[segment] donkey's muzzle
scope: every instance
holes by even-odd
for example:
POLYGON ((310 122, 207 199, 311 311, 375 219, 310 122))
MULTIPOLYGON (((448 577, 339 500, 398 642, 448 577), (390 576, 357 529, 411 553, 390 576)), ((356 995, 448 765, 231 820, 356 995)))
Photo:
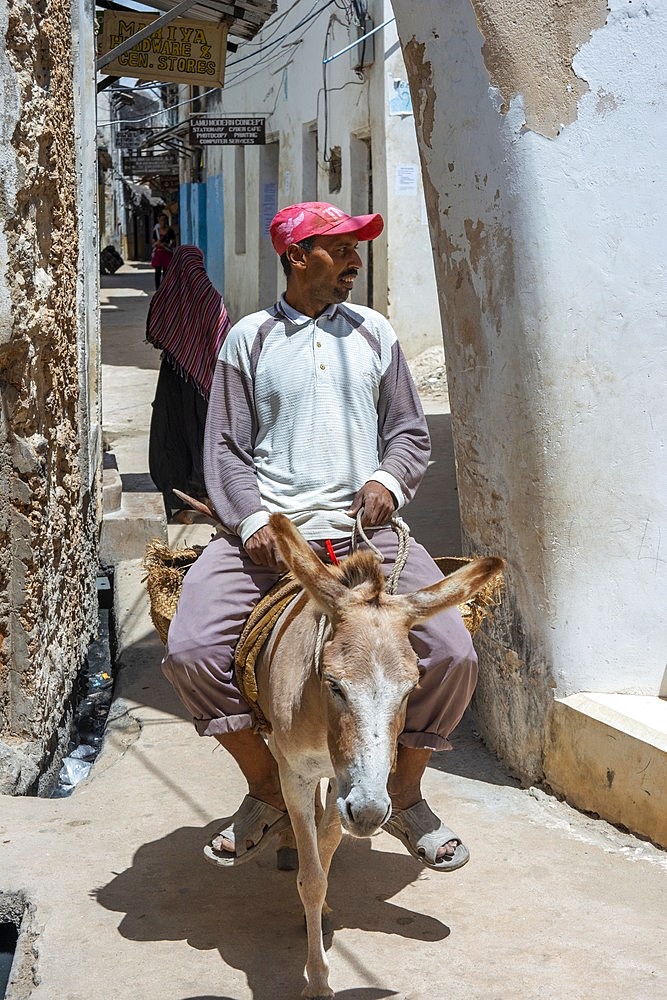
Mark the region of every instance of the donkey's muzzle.
POLYGON ((355 785, 345 799, 339 798, 338 805, 343 825, 350 834, 357 837, 367 837, 373 835, 384 824, 391 814, 392 806, 388 794, 378 797, 369 797, 355 785))

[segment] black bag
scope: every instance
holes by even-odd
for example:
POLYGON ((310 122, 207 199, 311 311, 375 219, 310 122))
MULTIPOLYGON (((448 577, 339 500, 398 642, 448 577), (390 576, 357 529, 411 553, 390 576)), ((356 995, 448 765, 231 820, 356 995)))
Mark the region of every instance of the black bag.
POLYGON ((100 270, 102 274, 114 274, 124 263, 123 258, 112 245, 109 245, 100 252, 100 270))

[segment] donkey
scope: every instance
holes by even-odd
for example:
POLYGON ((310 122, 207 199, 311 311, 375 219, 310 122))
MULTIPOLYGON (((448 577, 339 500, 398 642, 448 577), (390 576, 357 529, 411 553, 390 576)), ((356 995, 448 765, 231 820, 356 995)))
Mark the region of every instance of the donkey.
POLYGON ((344 830, 356 837, 368 837, 377 831, 391 816, 391 802, 387 787, 405 717, 407 698, 419 681, 418 660, 407 636, 416 623, 446 608, 468 600, 502 569, 503 560, 491 557, 476 559, 440 582, 412 594, 397 596, 386 593, 385 579, 374 553, 357 551, 336 567, 325 566, 286 516, 274 513, 270 519, 282 559, 305 591, 282 613, 257 661, 258 704, 270 724, 269 746, 278 764, 282 789, 295 836, 299 862, 297 882, 305 913, 308 942, 306 973, 308 982, 302 996, 312 1000, 334 996, 328 984, 328 963, 322 940, 322 916, 330 910, 325 901, 330 863, 344 830), (322 778, 331 778, 323 816, 316 822, 315 799, 322 778), (328 622, 325 634, 318 627, 323 614, 328 622))

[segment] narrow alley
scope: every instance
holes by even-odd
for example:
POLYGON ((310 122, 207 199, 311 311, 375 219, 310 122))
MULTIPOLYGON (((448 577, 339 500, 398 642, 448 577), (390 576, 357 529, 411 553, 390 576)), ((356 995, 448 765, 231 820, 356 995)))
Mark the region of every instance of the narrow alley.
MULTIPOLYGON (((215 872, 202 859, 202 846, 241 800, 244 785, 229 756, 218 751, 212 740, 198 738, 159 669, 162 647, 150 621, 140 561, 131 559, 116 566, 118 679, 104 748, 89 777, 66 799, 4 797, 0 829, 5 869, 2 889, 27 892, 36 913, 31 931, 38 960, 34 1000, 290 1000, 302 991, 306 941, 294 873, 278 871, 269 853, 237 871, 215 872)), ((656 1000, 665 996, 665 854, 647 842, 580 813, 537 788, 522 788, 486 750, 467 717, 455 735, 453 752, 436 757, 425 778, 426 793, 434 808, 460 833, 472 852, 469 866, 444 876, 422 869, 393 838, 383 833, 367 841, 345 837, 333 863, 330 884, 334 931, 329 953, 338 1000, 538 1000, 656 1000)), ((143 339, 152 275, 147 265, 128 264, 102 280, 103 364, 103 421, 105 441, 115 456, 125 489, 140 494, 150 488, 147 467, 147 435, 159 356, 143 339)), ((446 402, 430 399, 427 406, 435 443, 432 466, 409 522, 433 552, 454 554, 458 536, 446 402), (436 497, 444 515, 429 538, 425 513, 436 497)), ((211 529, 202 525, 169 527, 169 540, 206 541, 211 529)))

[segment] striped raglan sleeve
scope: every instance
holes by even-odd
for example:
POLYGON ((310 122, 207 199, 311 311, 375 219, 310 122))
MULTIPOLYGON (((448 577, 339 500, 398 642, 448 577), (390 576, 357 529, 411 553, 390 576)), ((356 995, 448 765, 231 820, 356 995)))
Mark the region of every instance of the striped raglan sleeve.
POLYGON ((241 538, 244 543, 252 534, 268 522, 269 512, 263 507, 258 487, 253 457, 253 450, 257 429, 257 421, 254 404, 252 371, 254 338, 242 321, 232 329, 223 345, 216 364, 207 414, 203 454, 204 476, 208 495, 224 527, 241 538))
POLYGON ((381 378, 378 405, 378 422, 380 469, 370 478, 387 483, 383 476, 393 477, 400 487, 403 496, 396 496, 399 508, 411 501, 427 469, 431 448, 430 438, 426 419, 411 372, 394 331, 386 324, 391 336, 388 347, 389 362, 381 378))

